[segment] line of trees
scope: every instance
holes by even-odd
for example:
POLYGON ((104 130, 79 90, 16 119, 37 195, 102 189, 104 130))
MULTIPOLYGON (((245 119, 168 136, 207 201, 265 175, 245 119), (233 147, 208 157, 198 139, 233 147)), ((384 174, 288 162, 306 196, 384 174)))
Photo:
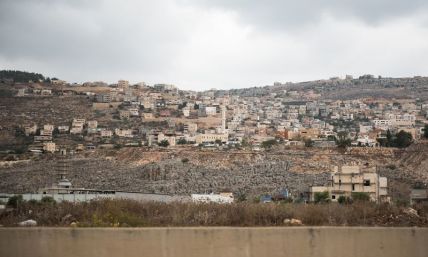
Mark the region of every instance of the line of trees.
POLYGON ((35 82, 42 81, 46 82, 50 82, 50 78, 45 78, 42 74, 31 72, 20 71, 14 70, 0 70, 0 80, 13 80, 13 82, 24 83, 31 81, 35 82))
POLYGON ((395 134, 396 135, 392 134, 390 130, 388 130, 387 133, 386 138, 381 138, 377 139, 377 140, 381 146, 386 147, 394 147, 403 148, 407 147, 413 143, 413 138, 411 133, 406 132, 402 130, 395 134))

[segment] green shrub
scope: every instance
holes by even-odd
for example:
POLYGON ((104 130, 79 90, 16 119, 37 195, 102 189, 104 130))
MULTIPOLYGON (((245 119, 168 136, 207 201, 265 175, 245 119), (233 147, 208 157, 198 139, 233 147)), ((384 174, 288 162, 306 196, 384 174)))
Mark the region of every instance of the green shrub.
POLYGON ((348 204, 352 203, 352 199, 348 197, 344 196, 339 196, 338 201, 339 204, 348 204))
POLYGON ((22 195, 17 195, 13 196, 8 199, 7 206, 14 207, 12 208, 17 208, 18 206, 24 202, 22 195))
POLYGON ((163 140, 157 144, 160 146, 163 147, 168 147, 169 145, 169 144, 168 140, 164 139, 166 140, 163 140))
POLYGON ((182 145, 187 144, 187 143, 186 139, 182 138, 180 138, 177 142, 177 144, 182 145))
POLYGON ((307 139, 303 142, 305 142, 305 146, 308 147, 313 147, 314 145, 314 141, 310 139, 307 139))
POLYGON ((243 202, 247 201, 247 196, 244 192, 240 192, 240 194, 239 192, 236 200, 238 201, 236 202, 243 202))
POLYGON ((41 199, 41 203, 46 204, 55 204, 56 202, 54 198, 49 196, 46 196, 41 199))
POLYGON ((392 170, 395 170, 397 168, 396 165, 392 164, 389 164, 385 167, 392 170))
POLYGON ((370 201, 370 197, 368 193, 360 192, 353 192, 351 195, 353 201, 370 201))
POLYGON ((31 205, 35 205, 39 203, 37 200, 33 199, 32 199, 27 202, 31 205))
POLYGON ((428 139, 428 124, 425 124, 423 131, 424 131, 424 135, 423 133, 424 138, 428 139))
POLYGON ((263 141, 261 144, 262 147, 266 149, 270 149, 272 146, 277 144, 277 141, 274 139, 270 139, 272 140, 263 141))
POLYGON ((314 202, 317 203, 325 203, 329 201, 329 193, 326 191, 322 192, 316 192, 314 195, 314 202))

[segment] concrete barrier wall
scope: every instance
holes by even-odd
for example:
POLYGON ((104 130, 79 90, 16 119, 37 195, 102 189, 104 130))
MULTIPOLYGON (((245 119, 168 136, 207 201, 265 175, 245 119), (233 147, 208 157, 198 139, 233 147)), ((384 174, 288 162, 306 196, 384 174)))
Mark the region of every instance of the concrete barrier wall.
POLYGON ((135 256, 144 257, 236 257, 247 256, 327 257, 428 257, 428 228, 360 228, 338 227, 247 228, 202 227, 200 228, 131 228, 127 229, 117 228, 0 228, 0 257, 7 257, 99 257, 118 257, 122 256, 131 257, 135 256))

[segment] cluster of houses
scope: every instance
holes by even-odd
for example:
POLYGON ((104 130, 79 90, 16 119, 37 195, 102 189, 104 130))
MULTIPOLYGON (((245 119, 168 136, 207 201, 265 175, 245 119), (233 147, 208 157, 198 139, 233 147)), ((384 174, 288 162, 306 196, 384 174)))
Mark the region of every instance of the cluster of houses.
MULTIPOLYGON (((206 146, 225 144, 232 145, 248 143, 256 150, 265 141, 276 140, 292 146, 303 146, 309 139, 314 147, 334 147, 339 133, 344 133, 353 146, 378 147, 380 139, 386 138, 388 132, 395 133, 402 131, 410 133, 413 139, 418 140, 423 133, 424 125, 428 123, 428 102, 414 99, 396 99, 392 100, 367 98, 352 100, 322 100, 320 95, 312 89, 292 90, 281 90, 260 96, 242 95, 228 91, 210 90, 202 92, 182 91, 173 85, 165 84, 148 85, 142 82, 134 85, 125 80, 120 80, 117 84, 109 85, 99 82, 82 85, 88 89, 83 93, 93 101, 93 111, 101 113, 114 111, 117 118, 124 122, 131 121, 132 126, 119 124, 114 126, 95 119, 87 120, 76 117, 68 124, 40 124, 40 129, 34 124, 28 124, 25 128, 26 135, 34 135, 34 142, 43 144, 43 150, 50 152, 55 148, 52 133, 79 135, 91 135, 85 143, 91 148, 110 143, 128 145, 145 145, 152 146, 166 141, 168 146, 175 146, 184 142, 206 146), (169 122, 167 127, 150 128, 144 127, 144 122, 161 120, 169 122), (103 86, 104 91, 91 90, 97 86, 103 86)), ((71 84, 68 90, 73 90, 71 84)))

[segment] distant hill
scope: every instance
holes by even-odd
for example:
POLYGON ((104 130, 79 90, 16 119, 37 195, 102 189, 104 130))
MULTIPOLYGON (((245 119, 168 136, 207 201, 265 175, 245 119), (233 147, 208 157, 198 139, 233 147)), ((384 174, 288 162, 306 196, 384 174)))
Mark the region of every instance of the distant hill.
POLYGON ((292 91, 311 91, 315 94, 319 94, 321 100, 344 100, 364 98, 418 98, 423 100, 428 99, 428 77, 420 77, 422 76, 395 78, 375 77, 371 75, 365 75, 355 79, 351 78, 343 79, 336 78, 294 83, 277 83, 267 86, 225 90, 219 90, 215 92, 215 96, 230 95, 237 95, 245 97, 258 97, 267 96, 273 93, 282 98, 290 98, 291 94, 291 100, 302 98, 297 94, 293 99, 292 91))
POLYGON ((35 82, 42 81, 50 81, 49 77, 45 78, 42 74, 37 73, 21 71, 13 70, 0 70, 0 81, 7 81, 14 82, 23 83, 31 81, 35 82))

